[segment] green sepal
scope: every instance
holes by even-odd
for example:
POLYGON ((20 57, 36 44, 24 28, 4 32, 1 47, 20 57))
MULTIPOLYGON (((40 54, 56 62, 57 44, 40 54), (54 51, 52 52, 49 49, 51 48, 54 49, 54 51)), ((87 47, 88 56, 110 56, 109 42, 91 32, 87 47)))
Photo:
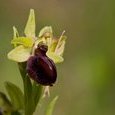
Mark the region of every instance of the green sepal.
POLYGON ((60 56, 53 52, 48 52, 46 53, 48 57, 54 61, 54 63, 60 63, 64 61, 63 57, 60 56))
POLYGON ((33 9, 30 9, 30 13, 28 19, 24 32, 27 37, 31 37, 34 38, 35 36, 35 14, 33 9))
POLYGON ((23 62, 27 61, 30 56, 31 48, 27 48, 22 45, 18 46, 12 50, 8 53, 8 59, 18 62, 23 62))
POLYGON ((22 45, 26 47, 32 47, 34 42, 35 41, 31 38, 23 37, 18 37, 14 38, 11 42, 11 44, 15 45, 13 46, 22 45))
POLYGON ((49 104, 46 110, 46 115, 52 115, 53 114, 53 110, 56 102, 58 98, 58 96, 56 96, 49 104))
POLYGON ((10 82, 5 82, 5 87, 8 93, 11 100, 11 102, 13 106, 14 110, 19 110, 19 109, 23 110, 24 108, 24 96, 20 88, 14 84, 10 82))

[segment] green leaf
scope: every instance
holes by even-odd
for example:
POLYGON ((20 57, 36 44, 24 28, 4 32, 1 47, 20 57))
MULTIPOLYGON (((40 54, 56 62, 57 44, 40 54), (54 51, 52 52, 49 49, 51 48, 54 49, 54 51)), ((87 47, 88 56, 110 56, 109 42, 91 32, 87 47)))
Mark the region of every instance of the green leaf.
POLYGON ((12 112, 10 115, 24 115, 22 114, 17 111, 12 112))
POLYGON ((49 104, 46 110, 46 115, 52 115, 53 114, 53 110, 56 102, 58 98, 58 96, 56 96, 49 104))
POLYGON ((14 25, 13 27, 13 38, 19 37, 19 34, 17 29, 14 25))
POLYGON ((65 41, 67 37, 65 36, 61 36, 58 41, 55 51, 56 54, 62 56, 64 51, 65 45, 65 41))
POLYGON ((60 56, 53 52, 48 52, 46 53, 48 57, 54 61, 54 63, 60 63, 64 61, 63 57, 60 56))
POLYGON ((6 115, 5 113, 6 111, 9 115, 13 109, 12 105, 4 93, 0 92, 0 110, 2 110, 4 115, 6 115))
POLYGON ((31 8, 30 12, 26 26, 24 32, 27 37, 31 37, 34 38, 35 36, 35 16, 33 8, 32 10, 31 8))
POLYGON ((24 109, 24 96, 22 92, 19 87, 18 87, 12 83, 10 82, 5 82, 5 87, 10 97, 11 101, 12 104, 15 110, 24 109))
POLYGON ((47 37, 50 36, 48 37, 52 36, 53 33, 52 28, 51 26, 46 26, 40 30, 38 37, 42 37, 45 36, 43 37, 47 37), (46 36, 45 35, 46 33, 46 36))
POLYGON ((18 37, 14 38, 11 42, 11 44, 16 45, 14 46, 21 45, 22 45, 26 47, 32 47, 34 42, 32 38, 22 37, 18 37))
POLYGON ((8 53, 8 59, 18 62, 23 62, 27 61, 30 56, 31 48, 26 48, 22 45, 18 46, 12 50, 8 53))
POLYGON ((0 92, 0 107, 2 105, 6 105, 11 106, 11 103, 10 102, 4 93, 0 92))

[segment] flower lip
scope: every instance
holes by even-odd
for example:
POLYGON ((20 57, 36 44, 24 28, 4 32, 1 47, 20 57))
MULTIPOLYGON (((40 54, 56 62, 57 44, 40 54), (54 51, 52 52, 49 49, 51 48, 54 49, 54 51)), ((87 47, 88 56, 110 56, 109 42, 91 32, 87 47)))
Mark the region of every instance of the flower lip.
POLYGON ((38 55, 40 56, 32 56, 28 59, 27 63, 27 67, 26 69, 28 74, 33 80, 42 85, 47 86, 54 86, 52 85, 56 82, 57 76, 57 72, 56 67, 53 61, 46 56, 38 55))
POLYGON ((38 83, 46 86, 49 85, 47 86, 51 86, 56 82, 57 76, 57 72, 55 64, 46 54, 47 50, 48 50, 48 46, 45 44, 41 42, 40 42, 35 50, 34 55, 29 58, 27 62, 27 67, 26 69, 29 76, 38 83))
POLYGON ((37 56, 38 55, 42 55, 40 54, 46 55, 47 49, 48 51, 48 46, 45 44, 41 42, 37 45, 37 48, 35 50, 35 55, 37 56))

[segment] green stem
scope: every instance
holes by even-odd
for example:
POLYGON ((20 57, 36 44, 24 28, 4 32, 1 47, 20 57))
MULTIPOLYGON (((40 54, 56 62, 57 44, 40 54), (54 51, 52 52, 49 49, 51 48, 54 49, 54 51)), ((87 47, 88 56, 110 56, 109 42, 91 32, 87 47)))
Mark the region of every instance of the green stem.
POLYGON ((33 88, 32 92, 33 100, 34 104, 33 102, 33 110, 35 111, 37 105, 41 97, 43 89, 43 86, 39 84, 38 85, 35 81, 33 84, 33 88))
POLYGON ((25 115, 32 115, 33 111, 32 110, 32 84, 28 76, 27 77, 26 68, 26 63, 19 63, 18 66, 19 64, 19 69, 22 77, 24 88, 24 103, 25 107, 24 105, 25 112, 25 115))
POLYGON ((20 72, 23 80, 24 90, 24 106, 25 104, 24 109, 25 109, 24 112, 25 110, 25 115, 32 115, 35 110, 38 103, 42 94, 43 86, 39 85, 35 82, 33 82, 33 85, 30 79, 27 74, 26 69, 26 63, 18 63, 20 72))

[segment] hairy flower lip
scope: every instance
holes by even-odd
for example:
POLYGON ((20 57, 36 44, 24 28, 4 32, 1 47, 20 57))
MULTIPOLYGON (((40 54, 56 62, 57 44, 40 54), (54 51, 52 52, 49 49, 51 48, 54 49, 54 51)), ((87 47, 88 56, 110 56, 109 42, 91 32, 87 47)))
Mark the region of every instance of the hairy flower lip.
POLYGON ((57 74, 56 67, 54 63, 50 58, 46 56, 46 52, 47 50, 46 48, 44 52, 44 48, 48 47, 43 45, 45 44, 40 45, 42 44, 40 44, 35 51, 35 55, 30 57, 27 62, 27 67, 26 69, 29 76, 38 83, 46 86, 48 85, 51 86, 54 84, 57 78, 57 74))
POLYGON ((57 73, 56 68, 52 60, 47 58, 47 57, 31 56, 27 62, 27 67, 26 69, 29 76, 38 83, 43 85, 47 85, 52 86, 55 82, 57 77, 57 73))

